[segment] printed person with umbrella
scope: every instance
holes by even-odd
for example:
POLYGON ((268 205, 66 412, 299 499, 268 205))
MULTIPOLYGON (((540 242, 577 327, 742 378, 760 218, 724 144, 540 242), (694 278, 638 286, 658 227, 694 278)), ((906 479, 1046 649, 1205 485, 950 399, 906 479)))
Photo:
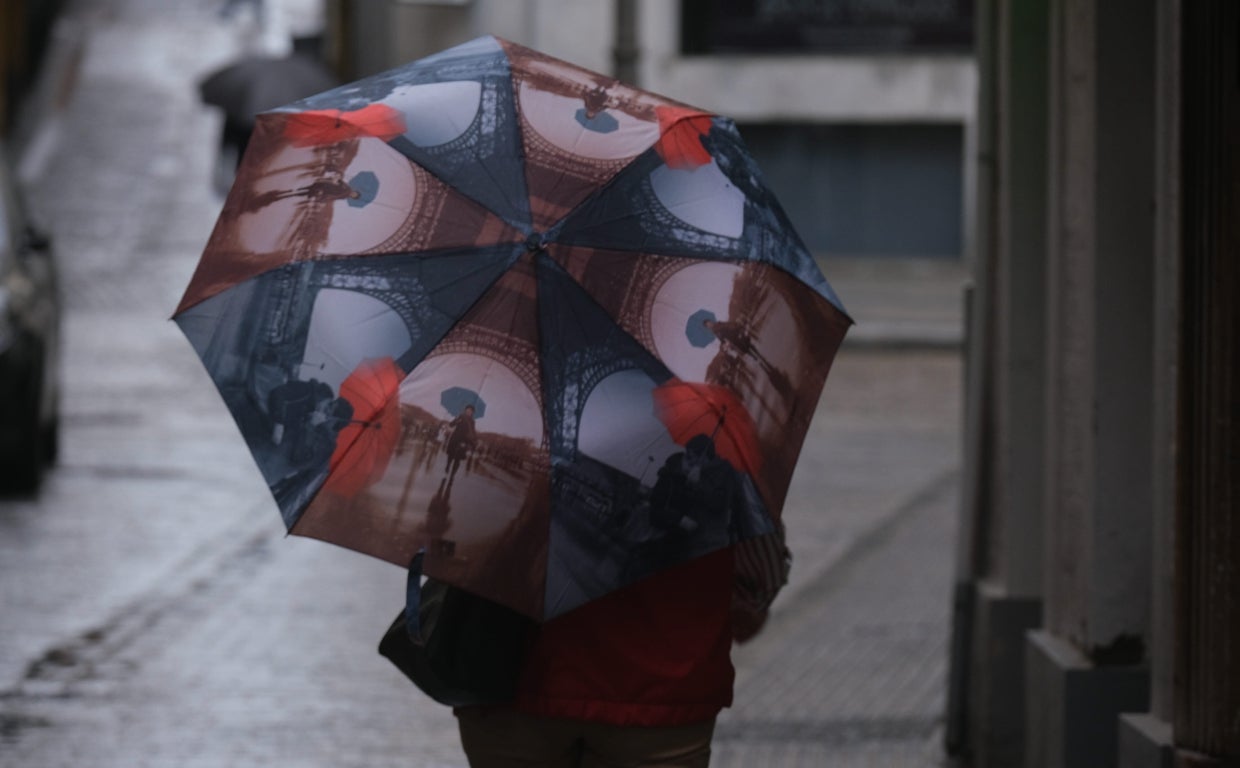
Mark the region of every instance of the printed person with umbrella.
POLYGON ((322 381, 313 378, 308 380, 291 379, 273 388, 267 395, 268 414, 274 423, 272 441, 278 445, 289 445, 292 460, 300 462, 312 451, 306 436, 312 428, 323 423, 321 416, 335 397, 330 387, 322 381))
POLYGON ((363 191, 344 180, 343 175, 336 171, 333 175, 317 179, 310 183, 290 190, 270 190, 259 194, 248 200, 243 210, 251 213, 281 200, 297 197, 301 197, 312 202, 323 202, 335 200, 347 200, 352 204, 363 199, 363 191))
POLYGON ((271 489, 278 500, 296 497, 305 487, 310 479, 324 471, 336 447, 338 433, 353 419, 353 408, 347 399, 335 395, 329 386, 315 378, 307 381, 292 379, 274 388, 267 397, 270 415, 276 425, 272 440, 282 446, 287 446, 287 456, 293 468, 271 489))
POLYGON ((449 424, 450 432, 446 445, 447 462, 445 468, 445 475, 450 486, 461 463, 467 457, 477 440, 477 435, 475 423, 475 406, 469 403, 449 424))
POLYGON ((721 347, 729 347, 735 350, 740 354, 749 356, 755 360, 769 376, 778 370, 763 354, 742 323, 731 321, 722 321, 712 318, 707 318, 702 321, 703 327, 719 340, 721 347))
POLYGON ((658 549, 665 555, 661 560, 672 561, 687 549, 692 542, 710 542, 712 548, 725 546, 732 543, 732 526, 734 511, 739 511, 744 504, 738 472, 727 462, 716 455, 713 437, 700 433, 687 441, 684 451, 671 454, 661 468, 650 498, 650 516, 651 524, 665 532, 658 549))

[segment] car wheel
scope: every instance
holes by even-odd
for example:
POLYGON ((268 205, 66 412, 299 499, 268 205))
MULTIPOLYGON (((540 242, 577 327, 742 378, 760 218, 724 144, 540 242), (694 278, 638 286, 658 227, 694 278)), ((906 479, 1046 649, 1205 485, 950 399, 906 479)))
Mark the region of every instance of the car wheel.
POLYGON ((37 364, 30 369, 20 400, 22 406, 15 415, 18 420, 18 433, 25 438, 13 447, 11 455, 4 457, 8 470, 0 481, 6 491, 20 493, 29 493, 37 490, 41 477, 45 455, 43 426, 40 422, 42 383, 41 364, 37 364))

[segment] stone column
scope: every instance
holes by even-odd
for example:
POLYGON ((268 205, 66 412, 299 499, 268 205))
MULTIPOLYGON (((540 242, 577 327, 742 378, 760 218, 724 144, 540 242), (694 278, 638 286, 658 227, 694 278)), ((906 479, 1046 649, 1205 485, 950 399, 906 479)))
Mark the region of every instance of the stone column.
POLYGON ((1044 468, 1045 327, 1046 301, 1047 56, 1049 13, 1045 0, 1003 0, 989 5, 994 16, 992 58, 983 64, 993 76, 993 179, 988 191, 991 205, 979 209, 992 215, 988 289, 993 309, 986 321, 991 335, 989 433, 986 449, 977 459, 986 478, 985 515, 973 601, 972 663, 969 692, 969 751, 978 766, 1020 766, 1024 758, 1024 634, 1040 624, 1042 580, 1042 480, 1044 468))
POLYGON ((1181 0, 1159 0, 1157 7, 1157 30, 1155 122, 1155 296, 1152 309, 1154 317, 1154 392, 1151 490, 1153 511, 1151 588, 1150 657, 1151 683, 1149 712, 1124 715, 1121 723, 1119 764, 1128 768, 1172 768, 1173 675, 1175 654, 1174 553, 1176 434, 1179 356, 1180 258, 1181 43, 1181 0))
POLYGON ((1027 766, 1115 766, 1120 713, 1147 710, 1151 539, 1151 465, 1153 246, 1153 104, 1154 0, 1058 0, 1053 3, 1051 31, 1050 208, 1048 220, 1048 280, 1046 454, 1043 629, 1030 635, 1027 648, 1027 766))

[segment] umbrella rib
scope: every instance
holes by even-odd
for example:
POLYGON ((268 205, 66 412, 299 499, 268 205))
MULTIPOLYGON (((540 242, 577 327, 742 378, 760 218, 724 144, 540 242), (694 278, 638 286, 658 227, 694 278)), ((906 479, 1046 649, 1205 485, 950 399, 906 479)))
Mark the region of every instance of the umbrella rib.
MULTIPOLYGON (((454 183, 450 179, 406 153, 399 149, 390 142, 383 142, 394 152, 407 162, 431 176, 449 189, 472 202, 490 214, 511 225, 521 228, 524 224, 511 221, 505 216, 454 183)), ((498 190, 502 198, 514 209, 520 210, 520 206, 515 206, 507 191, 492 172, 486 163, 481 161, 480 157, 476 151, 472 156, 472 162, 467 166, 472 169, 480 169, 491 180, 493 188, 498 190)), ((524 188, 524 178, 521 184, 524 188)))
MULTIPOLYGON (((508 263, 503 270, 498 270, 496 276, 481 289, 470 304, 458 313, 447 316, 452 322, 448 325, 447 329, 426 348, 426 352, 417 359, 414 364, 426 358, 453 328, 475 308, 494 288, 524 251, 524 246, 520 244, 514 244, 514 253, 510 255, 508 263)), ((452 280, 443 283, 439 290, 457 285, 483 270, 479 269, 467 274, 463 274, 452 280)), ((404 357, 397 362, 404 363, 404 357)))
MULTIPOLYGON (((498 189, 504 200, 515 210, 529 212, 529 204, 528 200, 529 194, 526 180, 523 173, 519 175, 521 187, 526 199, 526 204, 522 206, 514 204, 506 189, 499 181, 486 163, 478 161, 478 157, 475 153, 475 162, 474 167, 480 167, 485 175, 492 181, 494 188, 498 189)), ((465 195, 488 211, 502 220, 507 221, 506 217, 469 195, 465 195)), ((528 222, 522 224, 528 227, 528 222)), ((525 166, 522 162, 522 171, 525 166)), ((465 194, 462 190, 461 194, 465 194)))
MULTIPOLYGON (((454 183, 444 175, 394 146, 389 142, 384 142, 395 152, 408 162, 430 175, 448 188, 510 225, 522 230, 528 229, 529 222, 515 222, 454 183)), ((504 186, 476 151, 471 157, 472 162, 467 165, 471 170, 480 169, 492 183, 493 188, 499 191, 500 195, 513 210, 529 213, 528 190, 524 174, 520 174, 519 180, 527 201, 525 207, 515 204, 504 186)), ((515 131, 517 142, 520 147, 519 156, 524 157, 524 146, 519 129, 515 131)))

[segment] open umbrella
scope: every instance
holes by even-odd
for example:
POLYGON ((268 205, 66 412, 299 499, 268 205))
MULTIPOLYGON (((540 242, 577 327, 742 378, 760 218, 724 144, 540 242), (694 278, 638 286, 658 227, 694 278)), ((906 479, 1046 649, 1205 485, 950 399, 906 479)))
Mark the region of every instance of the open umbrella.
POLYGON ((347 204, 351 207, 363 207, 373 201, 377 196, 379 184, 377 176, 372 171, 361 171, 346 182, 358 196, 348 200, 347 204))
POLYGON ((364 361, 340 383, 339 395, 352 406, 352 417, 337 435, 335 448, 329 460, 329 470, 323 490, 339 495, 354 496, 380 478, 386 470, 400 435, 401 423, 397 391, 405 373, 390 358, 379 358, 364 361))
POLYGON ((761 468, 762 460, 757 428, 743 403, 732 391, 724 387, 698 382, 688 382, 672 379, 656 388, 652 394, 658 418, 665 424, 672 439, 682 446, 699 436, 704 436, 711 441, 715 453, 738 471, 756 475, 761 468))
POLYGON ((475 410, 473 415, 477 420, 485 416, 486 404, 475 392, 466 388, 453 386, 443 391, 440 398, 440 403, 449 414, 454 417, 460 414, 466 406, 473 406, 475 410))
POLYGON ((707 321, 713 321, 717 319, 714 313, 705 309, 699 309, 687 318, 685 329, 686 336, 695 347, 705 347, 717 341, 715 334, 707 325, 707 321))
MULTIPOLYGON (((202 258, 175 315, 235 417, 292 533, 331 541, 404 566, 422 549, 426 574, 545 620, 668 566, 775 529, 802 442, 836 351, 851 321, 769 189, 731 121, 497 38, 487 37, 262 114, 202 258), (314 372, 333 393, 363 411, 346 374, 372 358, 390 358, 381 389, 400 413, 397 449, 334 482, 347 460, 273 444, 271 418, 253 402, 299 372, 314 372), (661 542, 649 519, 678 471, 677 504, 727 503, 726 523, 661 542), (444 418, 443 394, 458 388, 486 403, 486 418, 444 418), (715 340, 687 332, 686 319, 705 306, 727 318, 708 327, 715 340), (350 181, 373 173, 373 199, 361 207, 350 181)), ((337 435, 337 444, 362 440, 368 429, 358 424, 337 435)))
POLYGON ((280 57, 255 54, 243 56, 211 72, 199 82, 199 94, 203 103, 221 108, 227 119, 240 126, 252 126, 258 113, 334 87, 338 82, 330 71, 317 61, 303 54, 295 53, 280 57))

